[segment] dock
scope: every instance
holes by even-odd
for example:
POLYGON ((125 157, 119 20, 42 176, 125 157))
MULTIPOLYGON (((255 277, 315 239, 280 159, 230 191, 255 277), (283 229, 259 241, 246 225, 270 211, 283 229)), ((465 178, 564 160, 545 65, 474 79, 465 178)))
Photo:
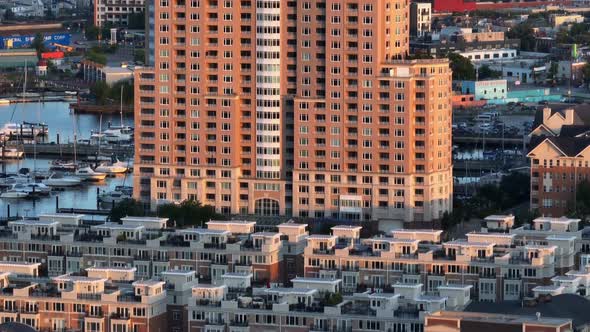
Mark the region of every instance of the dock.
POLYGON ((485 173, 498 171, 504 169, 515 168, 525 166, 527 165, 526 160, 521 158, 513 159, 507 159, 505 164, 503 158, 493 158, 495 159, 481 160, 453 160, 453 170, 457 172, 462 172, 469 171, 473 172, 478 171, 487 172, 485 173))
POLYGON ((110 209, 108 210, 91 209, 69 208, 61 208, 59 207, 56 209, 57 213, 81 214, 88 215, 93 215, 108 216, 110 213, 110 209))
MULTIPOLYGON (((503 143, 507 145, 516 145, 521 146, 524 144, 528 144, 528 140, 524 141, 526 140, 522 137, 516 137, 505 138, 499 137, 485 136, 485 144, 491 144, 498 145, 503 143)), ((452 138, 453 144, 482 144, 484 141, 482 136, 453 136, 452 138)))
POLYGON ((134 151, 132 146, 126 145, 104 145, 99 148, 97 145, 77 144, 76 145, 74 150, 74 143, 62 144, 44 143, 32 144, 28 143, 24 145, 24 151, 26 155, 32 155, 35 153, 40 156, 57 156, 61 157, 65 156, 70 157, 75 155, 82 158, 85 157, 92 157, 98 155, 99 151, 101 155, 132 156, 134 151))
MULTIPOLYGON (((98 105, 82 103, 71 103, 69 107, 72 112, 79 113, 88 113, 101 114, 99 113, 107 114, 111 114, 120 113, 121 109, 119 105, 110 104, 108 105, 98 105)), ((127 106, 123 106, 122 111, 125 114, 133 114, 133 107, 127 106)))

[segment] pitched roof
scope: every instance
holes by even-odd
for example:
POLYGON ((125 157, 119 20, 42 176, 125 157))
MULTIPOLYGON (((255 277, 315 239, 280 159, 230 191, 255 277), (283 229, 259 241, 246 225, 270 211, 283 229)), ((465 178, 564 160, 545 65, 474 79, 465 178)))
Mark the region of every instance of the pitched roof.
POLYGON ((482 302, 471 302, 465 309, 466 312, 472 312, 519 315, 535 315, 538 311, 543 317, 566 318, 572 319, 574 327, 579 327, 585 325, 590 324, 590 315, 587 314, 590 312, 590 301, 585 298, 578 295, 570 294, 563 294, 552 297, 549 302, 539 303, 532 307, 522 306, 521 301, 504 301, 500 303, 482 302))
MULTIPOLYGON (((559 112, 565 118, 565 110, 572 108, 574 109, 574 125, 583 125, 585 124, 590 126, 590 104, 586 103, 582 104, 573 105, 569 104, 550 105, 551 111, 551 116, 559 112)), ((538 128, 543 122, 543 109, 547 106, 541 106, 536 111, 534 120, 532 128, 538 128)))
POLYGON ((531 139, 529 153, 531 152, 545 141, 549 141, 557 148, 567 156, 570 157, 574 157, 576 156, 590 145, 590 137, 564 137, 560 136, 558 137, 534 137, 531 139))
POLYGON ((566 125, 562 126, 560 133, 560 136, 569 137, 575 137, 581 135, 583 135, 589 132, 590 132, 590 123, 583 125, 566 125))

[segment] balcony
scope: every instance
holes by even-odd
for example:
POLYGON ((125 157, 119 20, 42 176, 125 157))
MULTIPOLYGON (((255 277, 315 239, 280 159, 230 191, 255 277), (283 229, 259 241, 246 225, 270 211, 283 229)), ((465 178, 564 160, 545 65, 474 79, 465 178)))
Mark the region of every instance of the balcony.
POLYGON ((335 251, 333 250, 335 249, 313 249, 313 254, 326 255, 333 255, 335 251))

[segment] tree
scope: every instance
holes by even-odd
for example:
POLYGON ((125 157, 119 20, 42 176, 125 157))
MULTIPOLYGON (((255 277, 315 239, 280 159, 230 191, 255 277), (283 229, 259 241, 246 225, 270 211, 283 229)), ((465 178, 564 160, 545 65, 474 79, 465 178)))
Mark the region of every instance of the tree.
POLYGON ((478 68, 478 78, 481 80, 492 79, 496 79, 501 78, 502 74, 502 72, 500 71, 492 70, 488 65, 484 65, 478 68))
POLYGON ((517 25, 506 33, 506 37, 514 39, 520 39, 521 49, 523 51, 534 51, 536 42, 535 41, 535 35, 531 24, 527 22, 524 22, 517 25))
POLYGON ((588 84, 589 82, 590 84, 590 64, 588 61, 584 66, 582 70, 584 82, 588 84))
POLYGON ((11 8, 9 8, 5 10, 4 15, 4 20, 9 21, 13 20, 15 19, 15 15, 11 8))
POLYGON ((42 34, 41 33, 37 33, 34 38, 31 45, 37 52, 38 55, 40 56, 41 53, 45 52, 45 47, 44 38, 42 34))
POLYGON ((116 204, 111 210, 109 214, 109 220, 112 222, 120 222, 122 217, 131 216, 146 216, 146 210, 144 204, 133 199, 124 199, 124 200, 116 204))
POLYGON ((157 210, 157 216, 168 218, 170 223, 174 224, 178 227, 198 226, 201 227, 208 221, 214 219, 225 219, 224 216, 216 213, 214 207, 207 205, 202 205, 199 201, 192 199, 183 201, 179 204, 170 203, 168 204, 160 205, 157 210))
POLYGON ((86 53, 86 59, 101 64, 106 65, 107 61, 107 57, 103 54, 98 52, 93 51, 95 50, 90 50, 90 51, 86 53))
POLYGON ((128 28, 131 29, 145 29, 145 15, 142 11, 138 13, 133 13, 129 15, 128 20, 128 28))
POLYGON ((575 203, 570 212, 569 215, 582 219, 585 222, 590 215, 590 181, 584 180, 578 184, 576 190, 575 203))
POLYGON ((136 49, 134 53, 134 61, 137 62, 144 62, 145 60, 145 50, 143 49, 136 49))
POLYGON ((100 105, 104 105, 106 103, 110 93, 110 89, 108 85, 103 81, 99 81, 90 87, 90 93, 95 96, 96 100, 96 103, 100 105))
POLYGON ((87 40, 92 41, 98 40, 100 29, 97 27, 93 25, 90 25, 86 27, 85 32, 85 36, 87 40))
POLYGON ((328 306, 334 306, 339 304, 343 301, 343 297, 341 293, 337 292, 339 293, 327 293, 325 296, 325 301, 328 306))
POLYGON ((450 62, 450 66, 453 72, 453 80, 475 80, 475 68, 470 60, 464 57, 457 53, 452 52, 448 54, 448 56, 450 62))
POLYGON ((121 88, 123 88, 123 103, 128 105, 134 103, 134 92, 133 81, 121 81, 116 83, 110 88, 108 93, 108 97, 120 104, 121 94, 121 88))

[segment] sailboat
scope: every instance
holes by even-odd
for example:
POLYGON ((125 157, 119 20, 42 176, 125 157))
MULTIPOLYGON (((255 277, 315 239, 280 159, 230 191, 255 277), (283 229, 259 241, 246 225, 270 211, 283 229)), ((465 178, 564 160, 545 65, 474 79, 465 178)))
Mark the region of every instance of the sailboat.
POLYGON ((133 140, 133 136, 134 130, 132 126, 124 125, 123 120, 123 86, 121 86, 120 101, 120 125, 113 125, 109 123, 108 129, 102 131, 102 116, 101 121, 99 132, 92 132, 91 138, 102 140, 112 144, 131 142, 133 140))
MULTIPOLYGON (((13 110, 10 122, 4 124, 4 126, 0 129, 0 133, 8 137, 12 136, 21 138, 29 137, 33 139, 38 136, 48 134, 48 127, 43 123, 36 124, 26 123, 13 123, 14 112, 15 108, 13 110)), ((23 88, 23 93, 18 95, 22 96, 23 103, 25 100, 27 79, 27 62, 25 61, 24 73, 23 88)))

